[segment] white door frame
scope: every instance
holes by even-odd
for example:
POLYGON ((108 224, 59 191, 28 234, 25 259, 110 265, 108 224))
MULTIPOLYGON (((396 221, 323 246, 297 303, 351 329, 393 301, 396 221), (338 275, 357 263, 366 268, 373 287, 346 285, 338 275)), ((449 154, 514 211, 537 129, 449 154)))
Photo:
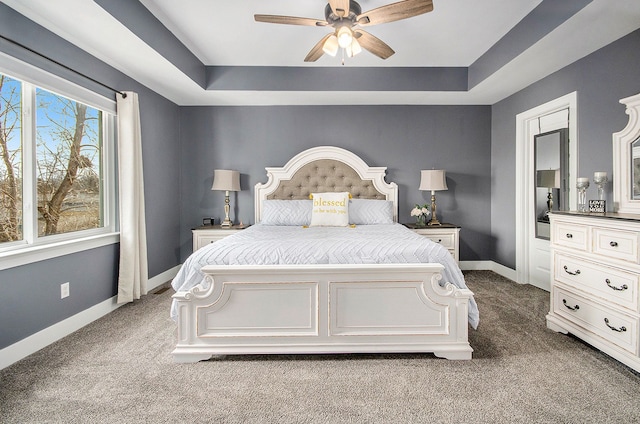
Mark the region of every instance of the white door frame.
POLYGON ((578 154, 577 110, 577 92, 573 92, 566 95, 524 112, 516 115, 516 261, 516 270, 517 282, 524 284, 529 284, 530 264, 529 237, 535 234, 534 160, 534 146, 532 134, 538 134, 539 118, 552 113, 569 108, 569 135, 570 139, 569 148, 569 205, 572 210, 576 209, 577 196, 576 191, 571 189, 576 186, 578 154))

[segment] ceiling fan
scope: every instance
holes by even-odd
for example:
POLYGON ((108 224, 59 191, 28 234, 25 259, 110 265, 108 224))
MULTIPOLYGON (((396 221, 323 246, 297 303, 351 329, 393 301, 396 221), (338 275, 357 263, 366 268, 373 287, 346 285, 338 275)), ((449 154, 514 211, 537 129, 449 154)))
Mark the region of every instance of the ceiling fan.
POLYGON ((429 12, 433 10, 433 0, 405 0, 379 7, 363 13, 359 4, 353 0, 329 0, 325 10, 325 20, 309 18, 275 15, 255 14, 254 19, 259 22, 308 26, 333 27, 334 31, 321 39, 311 50, 305 58, 304 62, 316 62, 324 53, 335 56, 341 47, 349 58, 361 52, 363 48, 382 59, 386 59, 395 53, 391 47, 373 35, 359 28, 401 20, 429 12))

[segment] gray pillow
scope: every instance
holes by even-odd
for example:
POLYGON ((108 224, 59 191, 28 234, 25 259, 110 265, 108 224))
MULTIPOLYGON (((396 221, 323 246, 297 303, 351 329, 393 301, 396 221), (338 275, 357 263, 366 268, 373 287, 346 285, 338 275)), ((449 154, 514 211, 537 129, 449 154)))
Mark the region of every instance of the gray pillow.
POLYGON ((265 225, 284 226, 307 226, 311 223, 312 204, 312 200, 263 200, 262 205, 262 213, 261 224, 265 225))
POLYGON ((364 199, 351 199, 349 203, 349 220, 350 224, 361 225, 390 224, 394 223, 393 216, 393 202, 386 200, 364 199))

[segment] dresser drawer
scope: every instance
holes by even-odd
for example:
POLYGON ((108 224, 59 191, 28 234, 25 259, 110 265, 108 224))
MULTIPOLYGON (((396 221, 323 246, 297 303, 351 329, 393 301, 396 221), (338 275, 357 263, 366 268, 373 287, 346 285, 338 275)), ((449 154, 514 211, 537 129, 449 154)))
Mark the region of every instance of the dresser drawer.
POLYGON ((560 221, 554 221, 553 224, 552 231, 553 243, 563 246, 586 251, 589 245, 589 227, 572 223, 567 223, 560 221))
POLYGON ((558 315, 620 347, 632 353, 637 354, 638 317, 632 317, 574 294, 557 287, 553 287, 553 296, 554 300, 553 311, 558 315))
POLYGON ((555 280, 571 286, 583 291, 590 295, 596 296, 629 309, 634 312, 638 312, 638 298, 639 276, 635 273, 602 265, 567 255, 556 253, 554 261, 554 276, 555 280))
POLYGON ((616 230, 603 228, 594 227, 593 232, 594 242, 593 249, 594 253, 600 254, 609 257, 635 263, 638 263, 638 233, 633 231, 616 230))

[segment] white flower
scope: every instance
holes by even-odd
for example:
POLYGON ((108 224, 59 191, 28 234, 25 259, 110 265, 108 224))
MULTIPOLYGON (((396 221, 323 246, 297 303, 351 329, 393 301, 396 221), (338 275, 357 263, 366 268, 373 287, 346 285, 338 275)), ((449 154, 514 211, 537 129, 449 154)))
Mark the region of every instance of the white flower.
POLYGON ((424 206, 421 210, 422 214, 427 215, 429 215, 430 211, 425 207, 424 206))
POLYGON ((416 207, 414 207, 411 211, 411 216, 419 216, 423 214, 422 210, 416 207))

